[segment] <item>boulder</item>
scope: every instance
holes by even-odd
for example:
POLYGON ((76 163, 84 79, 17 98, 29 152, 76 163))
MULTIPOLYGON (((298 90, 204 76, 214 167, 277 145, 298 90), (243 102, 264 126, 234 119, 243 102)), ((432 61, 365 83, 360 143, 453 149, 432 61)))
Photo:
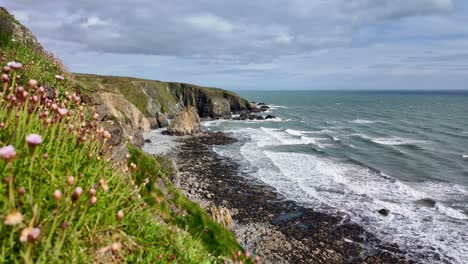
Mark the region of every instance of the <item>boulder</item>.
POLYGON ((151 143, 153 142, 149 139, 145 139, 144 142, 147 143, 151 143))
POLYGON ((267 115, 265 118, 265 120, 270 119, 275 119, 276 117, 272 115, 267 115))
POLYGON ((377 211, 379 212, 378 213, 384 216, 388 216, 390 212, 388 209, 381 209, 377 211))
POLYGON ((196 108, 189 106, 179 113, 172 121, 167 130, 169 135, 191 135, 200 132, 200 119, 198 114, 196 108))

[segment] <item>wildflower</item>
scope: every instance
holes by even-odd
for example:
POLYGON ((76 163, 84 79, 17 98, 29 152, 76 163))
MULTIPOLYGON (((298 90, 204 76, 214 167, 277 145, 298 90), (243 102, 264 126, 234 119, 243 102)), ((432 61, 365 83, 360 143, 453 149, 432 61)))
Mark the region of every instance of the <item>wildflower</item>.
POLYGON ((11 145, 9 145, 2 148, 0 148, 0 158, 7 162, 12 162, 16 157, 16 153, 15 148, 11 145))
POLYGON ((16 70, 21 69, 22 65, 21 63, 12 61, 8 63, 7 62, 7 67, 8 65, 11 69, 16 70))
POLYGON ((254 263, 259 263, 260 259, 260 257, 259 256, 255 256, 254 261, 254 263))
POLYGON ((251 254, 248 250, 245 254, 246 259, 249 259, 251 256, 251 254))
POLYGON ((74 125, 70 124, 69 126, 69 130, 71 133, 74 129, 74 125))
POLYGON ((103 137, 107 139, 111 138, 111 134, 107 131, 104 131, 103 133, 103 137))
POLYGON ((123 245, 119 242, 114 242, 113 244, 112 242, 111 249, 114 253, 120 250, 122 246, 123 245))
POLYGON ((10 73, 11 69, 12 68, 8 66, 4 66, 2 70, 3 70, 3 72, 7 74, 10 73))
POLYGON ((70 185, 70 186, 74 184, 75 180, 73 176, 69 176, 67 180, 68 185, 70 185))
POLYGON ((37 88, 36 87, 38 83, 36 80, 32 79, 31 78, 28 82, 28 87, 31 89, 37 88))
POLYGON ((81 187, 77 187, 77 189, 76 187, 72 196, 73 203, 74 202, 76 202, 81 196, 83 192, 83 189, 81 187))
POLYGON ((20 187, 18 190, 18 194, 19 196, 23 196, 25 192, 25 188, 24 187, 20 187))
POLYGON ((61 227, 63 230, 67 229, 69 225, 68 222, 65 221, 61 223, 61 227))
POLYGON ((24 228, 21 232, 20 237, 20 241, 23 243, 27 241, 29 233, 31 232, 33 228, 31 227, 28 227, 24 228))
POLYGON ((98 112, 97 114, 96 112, 93 116, 93 119, 97 120, 99 116, 98 112))
POLYGON ((23 215, 21 213, 14 211, 7 215, 5 221, 3 222, 7 225, 15 225, 20 224, 23 220, 23 215))
POLYGON ((103 178, 102 177, 99 181, 102 189, 103 189, 104 192, 106 192, 110 189, 109 188, 105 179, 103 178))
POLYGON ((61 200, 62 198, 62 192, 59 190, 55 190, 53 194, 54 198, 58 204, 61 200))
POLYGON ((0 122, 0 128, 4 128, 5 124, 4 122, 0 122))
POLYGON ((38 92, 41 94, 45 93, 45 88, 41 86, 41 87, 38 88, 38 92))
POLYGON ((32 228, 29 233, 27 237, 28 241, 33 242, 37 241, 39 238, 41 234, 41 230, 38 228, 32 228))
POLYGON ((129 159, 131 157, 130 154, 127 153, 125 157, 127 159, 129 159))
POLYGON ((92 196, 89 200, 89 204, 91 205, 95 205, 97 201, 97 197, 96 196, 92 196))
POLYGON ((37 95, 33 95, 31 98, 31 100, 35 103, 37 103, 39 101, 39 97, 37 95))
POLYGON ((44 159, 47 159, 49 157, 48 153, 45 153, 43 156, 44 159))
POLYGON ((121 221, 123 219, 124 215, 123 211, 121 210, 120 209, 117 213, 116 217, 118 221, 121 221))
POLYGON ((131 143, 133 139, 133 136, 128 136, 128 139, 131 143))
POLYGON ((40 135, 36 134, 31 134, 27 136, 26 137, 26 141, 31 147, 35 147, 41 144, 42 142, 42 137, 40 135))
POLYGON ((96 190, 95 188, 91 188, 88 193, 88 194, 90 197, 95 196, 97 191, 96 190))
POLYGON ((59 81, 63 81, 65 78, 61 75, 55 75, 55 78, 59 81))
POLYGON ((1 77, 2 82, 6 82, 5 83, 10 81, 9 76, 6 74, 2 74, 1 77))
POLYGON ((60 116, 62 117, 66 116, 66 115, 68 112, 69 111, 65 108, 60 108, 57 110, 60 116))

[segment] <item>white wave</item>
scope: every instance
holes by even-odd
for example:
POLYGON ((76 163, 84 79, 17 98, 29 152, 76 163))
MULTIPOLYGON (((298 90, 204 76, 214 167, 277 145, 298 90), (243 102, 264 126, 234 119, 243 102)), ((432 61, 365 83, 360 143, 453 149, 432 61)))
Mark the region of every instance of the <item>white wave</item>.
POLYGON ((384 145, 407 145, 422 144, 427 143, 426 141, 411 139, 404 138, 400 137, 382 137, 380 138, 375 138, 370 140, 373 141, 373 142, 384 145))
POLYGON ((339 141, 342 140, 338 137, 334 137, 336 136, 332 137, 334 141, 339 141))
POLYGON ((462 155, 463 160, 464 159, 468 159, 468 155, 462 155))
POLYGON ((291 135, 296 136, 301 136, 306 133, 308 133, 311 131, 305 131, 290 129, 286 129, 285 132, 291 135))
POLYGON ((267 106, 271 108, 269 109, 288 109, 288 107, 280 105, 268 104, 267 106))
POLYGON ((262 159, 263 166, 258 163, 261 168, 257 174, 265 182, 272 185, 290 198, 313 205, 317 209, 327 211, 329 207, 348 213, 354 221, 362 224, 370 231, 386 241, 398 243, 413 252, 421 250, 429 254, 436 248, 444 255, 451 257, 450 262, 459 263, 468 257, 468 252, 463 250, 468 244, 464 236, 468 229, 467 217, 464 213, 452 208, 439 204, 434 208, 420 206, 413 201, 433 196, 417 190, 401 182, 388 179, 361 166, 343 163, 327 158, 319 158, 311 155, 295 153, 285 153, 265 151, 263 154, 258 152, 254 154, 258 159, 262 159), (390 209, 391 214, 387 217, 380 216, 377 211, 382 208, 390 209), (271 161, 266 161, 265 156, 271 161), (274 165, 272 170, 270 163, 274 165), (418 246, 424 247, 419 250, 418 246))
POLYGON ((372 124, 377 122, 381 122, 379 121, 375 121, 363 119, 356 119, 348 122, 351 122, 349 123, 362 124, 372 124))
MULTIPOLYGON (((253 134, 253 136, 261 148, 265 146, 284 145, 305 145, 312 144, 317 146, 321 148, 325 148, 330 146, 330 144, 323 143, 329 139, 325 138, 320 138, 301 135, 296 136, 291 134, 290 135, 291 131, 284 131, 280 129, 260 127, 260 133, 253 134)), ((292 134, 300 134, 299 131, 293 131, 292 134)))

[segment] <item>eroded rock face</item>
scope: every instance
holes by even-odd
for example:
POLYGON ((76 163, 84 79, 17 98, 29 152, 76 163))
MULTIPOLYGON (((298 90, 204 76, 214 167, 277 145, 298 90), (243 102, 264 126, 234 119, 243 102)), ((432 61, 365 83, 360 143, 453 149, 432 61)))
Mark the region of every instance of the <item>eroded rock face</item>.
POLYGON ((167 132, 171 135, 190 135, 195 134, 200 132, 200 119, 196 108, 191 106, 187 107, 176 116, 169 126, 167 132))
POLYGON ((90 100, 91 111, 94 111, 99 114, 99 117, 102 122, 104 128, 110 132, 112 136, 109 142, 113 145, 117 145, 121 143, 122 137, 132 136, 134 139, 134 145, 141 146, 144 144, 143 133, 150 131, 151 127, 150 121, 132 104, 125 99, 121 94, 103 92, 94 94, 90 100))
POLYGON ((10 14, 8 12, 4 7, 0 7, 0 33, 5 34, 11 36, 11 40, 15 42, 26 43, 31 45, 36 48, 41 50, 43 49, 37 39, 27 28, 22 25, 10 14))

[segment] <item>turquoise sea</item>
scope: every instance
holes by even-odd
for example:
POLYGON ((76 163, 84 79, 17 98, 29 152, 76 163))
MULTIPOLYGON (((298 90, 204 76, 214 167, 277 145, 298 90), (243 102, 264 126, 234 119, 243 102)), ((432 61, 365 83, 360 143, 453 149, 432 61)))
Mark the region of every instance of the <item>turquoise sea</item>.
POLYGON ((320 211, 343 215, 358 223, 384 241, 397 243, 409 252, 409 256, 427 263, 468 263, 468 92, 383 92, 255 91, 238 93, 251 101, 267 103, 270 107, 268 114, 276 115, 276 119, 268 121, 236 121, 216 120, 203 123, 206 129, 230 132, 240 140, 236 145, 214 148, 218 153, 236 160, 249 176, 272 186, 288 198, 320 211), (387 217, 377 212, 381 209, 391 210, 387 217))

